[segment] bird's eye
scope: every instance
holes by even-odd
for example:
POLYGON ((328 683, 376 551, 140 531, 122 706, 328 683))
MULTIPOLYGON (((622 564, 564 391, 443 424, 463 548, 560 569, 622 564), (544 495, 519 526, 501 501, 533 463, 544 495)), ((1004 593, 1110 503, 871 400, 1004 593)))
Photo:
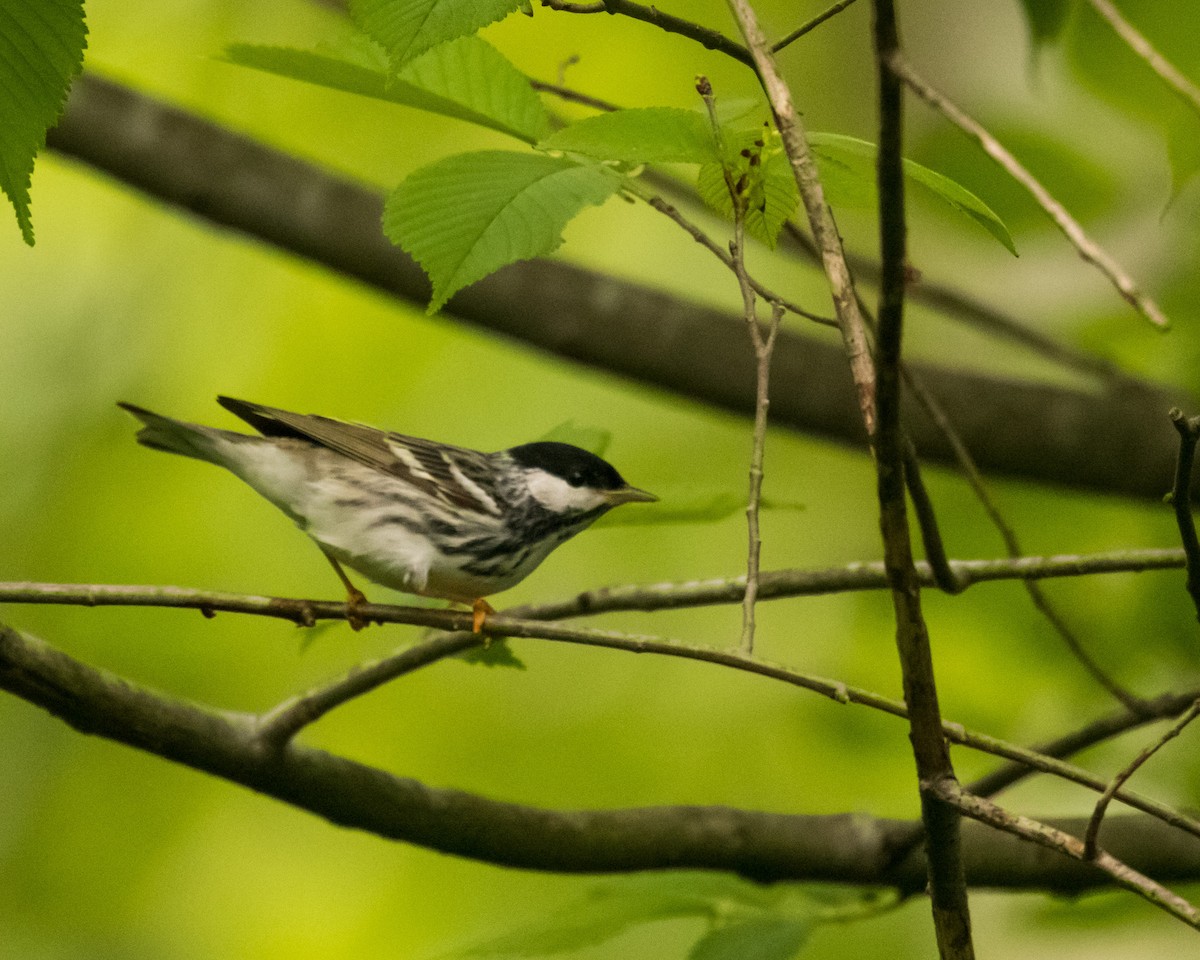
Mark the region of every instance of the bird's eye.
POLYGON ((566 477, 568 484, 574 487, 580 487, 584 485, 585 479, 583 473, 579 471, 573 471, 566 477))

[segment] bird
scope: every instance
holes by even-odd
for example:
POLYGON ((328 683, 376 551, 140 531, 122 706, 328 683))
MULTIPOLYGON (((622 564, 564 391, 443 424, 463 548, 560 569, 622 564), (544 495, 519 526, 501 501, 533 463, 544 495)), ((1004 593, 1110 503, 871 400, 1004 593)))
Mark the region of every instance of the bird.
POLYGON ((247 434, 177 420, 122 401, 118 405, 142 423, 135 439, 146 447, 208 462, 228 469, 283 512, 316 543, 341 580, 347 594, 347 619, 356 630, 363 626, 356 609, 367 601, 342 568, 347 567, 373 582, 398 591, 467 604, 472 608, 472 630, 479 634, 488 615, 495 612, 485 598, 515 586, 541 564, 552 551, 613 508, 628 503, 658 501, 656 496, 627 483, 610 463, 584 449, 562 442, 538 441, 488 453, 317 415, 301 414, 219 395, 217 402, 259 432, 247 434))

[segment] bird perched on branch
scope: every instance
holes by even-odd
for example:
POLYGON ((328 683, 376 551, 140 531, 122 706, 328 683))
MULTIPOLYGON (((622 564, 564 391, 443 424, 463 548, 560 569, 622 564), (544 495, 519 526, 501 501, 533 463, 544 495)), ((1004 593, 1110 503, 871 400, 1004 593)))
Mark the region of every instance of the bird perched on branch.
POLYGON ((553 550, 611 509, 624 503, 656 501, 656 496, 629 485, 609 463, 581 448, 558 442, 532 442, 490 454, 314 415, 304 415, 221 396, 218 403, 258 430, 259 437, 180 421, 125 403, 118 404, 144 424, 136 439, 147 447, 211 462, 229 470, 288 515, 321 548, 345 586, 351 624, 361 626, 354 609, 367 599, 347 578, 343 565, 384 586, 405 592, 465 603, 473 607, 473 630, 478 633, 491 609, 485 598, 523 581, 553 550))

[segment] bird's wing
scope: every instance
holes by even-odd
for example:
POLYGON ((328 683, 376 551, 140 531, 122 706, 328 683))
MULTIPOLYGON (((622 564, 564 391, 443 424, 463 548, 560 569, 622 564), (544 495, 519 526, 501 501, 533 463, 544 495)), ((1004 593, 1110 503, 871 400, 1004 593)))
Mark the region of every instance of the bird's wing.
POLYGON ((300 414, 219 395, 218 402, 266 436, 299 438, 313 442, 408 483, 442 502, 469 509, 497 512, 496 502, 471 476, 486 475, 487 455, 479 452, 317 415, 300 414))

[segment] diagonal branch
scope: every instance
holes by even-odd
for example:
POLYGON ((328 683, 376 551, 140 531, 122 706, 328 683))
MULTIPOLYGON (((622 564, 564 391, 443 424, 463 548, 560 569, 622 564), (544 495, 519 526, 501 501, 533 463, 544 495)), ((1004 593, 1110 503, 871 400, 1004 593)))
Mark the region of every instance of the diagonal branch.
POLYGON ((919 98, 944 116, 977 142, 985 152, 1027 191, 1073 245, 1084 260, 1092 264, 1105 275, 1125 300, 1159 329, 1165 329, 1171 324, 1155 301, 1143 293, 1135 281, 1113 257, 1095 242, 1057 199, 986 129, 946 96, 923 79, 898 50, 890 59, 889 66, 919 98))
POLYGON ((1124 18, 1116 7, 1108 0, 1086 0, 1093 8, 1113 29, 1118 35, 1188 106, 1200 114, 1200 88, 1190 80, 1152 45, 1149 40, 1124 18))
MULTIPOLYGON (((948 803, 953 803, 966 815, 1043 847, 1059 852, 1077 860, 1087 860, 1082 842, 1067 832, 1029 818, 1009 813, 990 801, 967 793, 953 781, 936 785, 939 795, 948 803)), ((1088 861, 1112 878, 1113 882, 1135 893, 1192 927, 1200 929, 1200 910, 1159 883, 1108 853, 1102 852, 1088 861)))
POLYGON ((771 46, 771 53, 777 53, 834 16, 840 13, 853 4, 856 0, 840 0, 821 13, 813 17, 771 46))
POLYGON ((1163 733, 1154 742, 1143 749, 1110 783, 1097 802, 1084 835, 1084 855, 1090 859, 1096 857, 1099 850, 1098 844, 1099 834, 1106 810, 1114 797, 1143 764, 1169 741, 1179 735, 1200 713, 1200 699, 1198 699, 1163 733))

